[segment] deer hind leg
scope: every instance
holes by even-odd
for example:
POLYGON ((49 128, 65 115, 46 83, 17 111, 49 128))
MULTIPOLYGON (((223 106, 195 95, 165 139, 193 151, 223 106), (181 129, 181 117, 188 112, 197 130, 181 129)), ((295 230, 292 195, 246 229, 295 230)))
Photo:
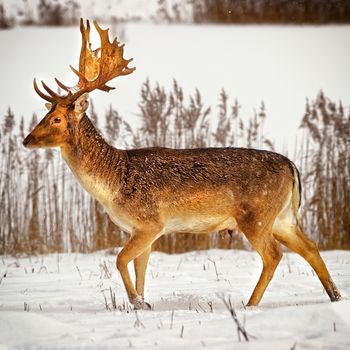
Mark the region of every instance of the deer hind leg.
MULTIPOLYGON (((127 242, 124 247, 119 254, 117 258, 117 269, 119 270, 130 302, 134 305, 135 309, 143 309, 141 308, 149 309, 149 304, 145 303, 142 296, 138 294, 131 280, 128 268, 128 263, 137 258, 141 256, 145 251, 149 250, 151 245, 156 237, 156 235, 150 233, 135 231, 127 242)), ((144 270, 146 270, 147 262, 145 258, 140 257, 141 261, 143 261, 144 270)))
POLYGON ((286 224, 284 226, 280 223, 273 228, 273 234, 276 239, 291 250, 299 254, 309 263, 316 273, 325 289, 331 301, 337 301, 341 299, 341 294, 332 280, 331 277, 314 241, 308 239, 300 227, 296 224, 286 224))
POLYGON ((246 235, 253 248, 258 252, 261 257, 263 265, 262 271, 260 277, 256 286, 248 302, 247 306, 253 306, 258 305, 269 283, 273 277, 275 271, 282 257, 282 253, 279 245, 270 232, 268 236, 261 234, 262 239, 256 239, 257 235, 255 235, 253 239, 249 239, 249 235, 246 235))
POLYGON ((268 285, 271 280, 278 265, 282 257, 282 253, 279 244, 273 236, 272 231, 273 217, 273 213, 268 214, 252 208, 248 203, 243 203, 241 211, 238 216, 236 214, 237 223, 238 227, 244 234, 253 248, 258 252, 262 260, 263 266, 261 274, 257 284, 249 300, 247 305, 250 306, 258 305, 268 285))

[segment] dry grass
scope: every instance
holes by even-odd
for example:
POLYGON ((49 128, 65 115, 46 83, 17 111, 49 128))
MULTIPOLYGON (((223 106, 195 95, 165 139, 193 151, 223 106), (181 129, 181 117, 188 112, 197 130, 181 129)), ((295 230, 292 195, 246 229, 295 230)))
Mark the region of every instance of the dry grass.
POLYGON ((337 105, 325 97, 322 91, 313 102, 307 104, 305 114, 301 126, 305 132, 300 153, 300 170, 303 175, 304 195, 303 223, 307 230, 315 236, 321 248, 331 249, 338 248, 350 249, 350 243, 350 193, 350 115, 346 114, 341 103, 337 105))

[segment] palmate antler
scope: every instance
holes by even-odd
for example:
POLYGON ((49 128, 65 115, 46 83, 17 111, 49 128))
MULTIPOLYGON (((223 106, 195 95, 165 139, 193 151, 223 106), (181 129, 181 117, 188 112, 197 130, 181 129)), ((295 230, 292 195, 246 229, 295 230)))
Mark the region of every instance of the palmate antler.
POLYGON ((68 93, 65 95, 60 95, 56 93, 42 81, 42 85, 49 95, 44 94, 38 87, 34 78, 34 88, 40 97, 52 103, 58 103, 62 105, 68 105, 74 102, 80 96, 86 92, 90 92, 96 89, 102 90, 107 92, 114 88, 106 85, 107 82, 118 76, 131 74, 136 69, 135 67, 129 68, 128 65, 133 59, 127 60, 123 58, 124 44, 121 46, 115 37, 114 42, 109 42, 108 29, 104 30, 94 20, 94 25, 99 34, 101 42, 101 47, 95 50, 91 50, 90 35, 90 24, 87 19, 86 29, 82 18, 80 21, 80 29, 82 36, 82 42, 79 65, 79 71, 71 66, 70 67, 79 78, 77 85, 73 87, 68 87, 55 78, 57 85, 68 93))

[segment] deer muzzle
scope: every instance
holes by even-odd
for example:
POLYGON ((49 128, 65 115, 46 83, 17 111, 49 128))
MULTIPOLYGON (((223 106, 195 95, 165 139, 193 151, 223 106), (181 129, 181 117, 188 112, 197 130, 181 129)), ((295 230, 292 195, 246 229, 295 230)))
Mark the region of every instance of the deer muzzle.
POLYGON ((30 148, 34 147, 33 142, 34 144, 33 140, 34 142, 34 137, 30 134, 24 139, 23 144, 25 147, 30 148))

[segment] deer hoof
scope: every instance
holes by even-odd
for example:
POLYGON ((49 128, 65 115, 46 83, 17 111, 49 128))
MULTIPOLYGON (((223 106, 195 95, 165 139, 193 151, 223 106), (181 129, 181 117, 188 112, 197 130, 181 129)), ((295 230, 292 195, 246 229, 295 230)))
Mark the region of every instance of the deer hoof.
POLYGON ((338 301, 342 299, 341 295, 339 291, 334 283, 331 278, 328 281, 329 285, 327 289, 327 292, 331 301, 333 302, 338 301))
POLYGON ((134 307, 134 310, 151 310, 151 305, 148 303, 144 301, 143 297, 139 296, 137 296, 137 297, 131 300, 130 300, 134 307))
POLYGON ((333 302, 340 301, 342 298, 340 292, 337 290, 333 291, 330 295, 330 300, 333 302))

